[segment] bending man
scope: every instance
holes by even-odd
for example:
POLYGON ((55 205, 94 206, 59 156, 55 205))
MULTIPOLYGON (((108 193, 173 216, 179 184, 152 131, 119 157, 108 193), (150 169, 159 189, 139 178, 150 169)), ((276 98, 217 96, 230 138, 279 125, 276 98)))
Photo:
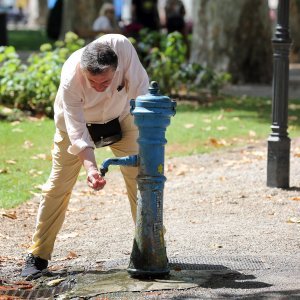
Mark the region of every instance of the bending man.
MULTIPOLYGON (((54 147, 52 155, 52 169, 48 180, 43 187, 41 200, 37 217, 36 229, 33 238, 33 243, 29 250, 21 276, 31 279, 40 277, 43 270, 47 268, 53 249, 56 237, 63 223, 72 190, 80 171, 82 164, 86 170, 88 186, 98 191, 103 188, 106 182, 100 175, 95 158, 94 151, 96 147, 110 146, 116 157, 138 154, 138 146, 136 141, 138 134, 137 129, 130 114, 130 99, 134 99, 138 96, 147 93, 149 82, 148 76, 140 61, 134 48, 127 38, 118 34, 107 34, 75 52, 67 59, 62 69, 61 79, 54 106, 56 131, 54 138, 54 147)), ((121 167, 127 190, 133 219, 135 222, 136 212, 137 187, 136 182, 137 167, 121 167)))

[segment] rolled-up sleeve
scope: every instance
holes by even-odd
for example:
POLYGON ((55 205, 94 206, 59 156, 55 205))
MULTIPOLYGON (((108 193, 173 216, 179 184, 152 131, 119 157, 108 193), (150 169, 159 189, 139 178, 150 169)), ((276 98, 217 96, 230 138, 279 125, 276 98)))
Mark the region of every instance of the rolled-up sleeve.
POLYGON ((90 147, 94 148, 95 146, 89 134, 84 116, 82 99, 74 93, 70 92, 67 88, 63 88, 62 97, 63 108, 64 112, 64 116, 66 127, 71 144, 68 149, 68 152, 74 155, 76 155, 86 148, 90 147))

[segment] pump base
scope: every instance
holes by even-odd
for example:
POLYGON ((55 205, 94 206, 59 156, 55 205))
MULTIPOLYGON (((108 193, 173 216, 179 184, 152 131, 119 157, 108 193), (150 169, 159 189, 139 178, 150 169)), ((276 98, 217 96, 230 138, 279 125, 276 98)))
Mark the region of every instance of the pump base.
POLYGON ((149 271, 141 269, 136 269, 128 267, 127 270, 131 277, 135 278, 144 279, 148 279, 153 278, 157 279, 161 278, 165 278, 169 275, 170 271, 169 268, 165 269, 166 270, 149 271))

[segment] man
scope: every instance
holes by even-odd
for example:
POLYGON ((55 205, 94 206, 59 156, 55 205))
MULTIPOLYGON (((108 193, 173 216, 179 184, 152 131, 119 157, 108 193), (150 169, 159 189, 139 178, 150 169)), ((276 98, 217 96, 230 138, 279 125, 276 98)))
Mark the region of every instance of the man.
MULTIPOLYGON (((33 243, 29 250, 21 276, 31 279, 40 277, 43 270, 47 268, 53 249, 55 240, 64 220, 72 189, 76 181, 82 164, 86 170, 88 186, 96 190, 102 189, 106 182, 100 175, 95 158, 94 149, 109 144, 116 157, 138 154, 138 146, 136 141, 138 134, 137 129, 130 114, 130 99, 134 99, 138 96, 147 93, 149 82, 147 74, 140 62, 134 48, 127 38, 118 34, 107 34, 72 54, 65 63, 62 69, 61 80, 54 105, 56 131, 54 138, 54 147, 52 155, 52 169, 47 183, 43 186, 42 195, 37 217, 36 229, 33 238, 33 243)), ((135 222, 137 190, 136 179, 137 167, 121 167, 127 190, 133 219, 135 222)))
POLYGON ((147 28, 152 31, 156 31, 160 29, 160 22, 158 10, 158 0, 132 0, 132 12, 133 18, 135 23, 142 25, 143 28, 147 28))

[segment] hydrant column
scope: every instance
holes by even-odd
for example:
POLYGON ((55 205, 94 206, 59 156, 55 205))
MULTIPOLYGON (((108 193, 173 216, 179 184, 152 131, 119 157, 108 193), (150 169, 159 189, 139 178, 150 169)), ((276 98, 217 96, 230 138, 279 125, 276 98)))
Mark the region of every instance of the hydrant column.
POLYGON ((170 100, 170 98, 159 94, 158 84, 152 81, 149 90, 149 94, 139 96, 135 101, 131 101, 131 112, 134 116, 135 123, 139 130, 139 136, 138 140, 139 148, 139 171, 137 179, 138 189, 138 198, 136 222, 135 236, 128 271, 133 277, 160 277, 169 273, 168 262, 164 240, 163 213, 163 191, 166 178, 164 175, 164 158, 165 154, 164 147, 167 141, 165 137, 166 128, 170 123, 170 117, 175 114, 175 110, 176 102, 170 100))

